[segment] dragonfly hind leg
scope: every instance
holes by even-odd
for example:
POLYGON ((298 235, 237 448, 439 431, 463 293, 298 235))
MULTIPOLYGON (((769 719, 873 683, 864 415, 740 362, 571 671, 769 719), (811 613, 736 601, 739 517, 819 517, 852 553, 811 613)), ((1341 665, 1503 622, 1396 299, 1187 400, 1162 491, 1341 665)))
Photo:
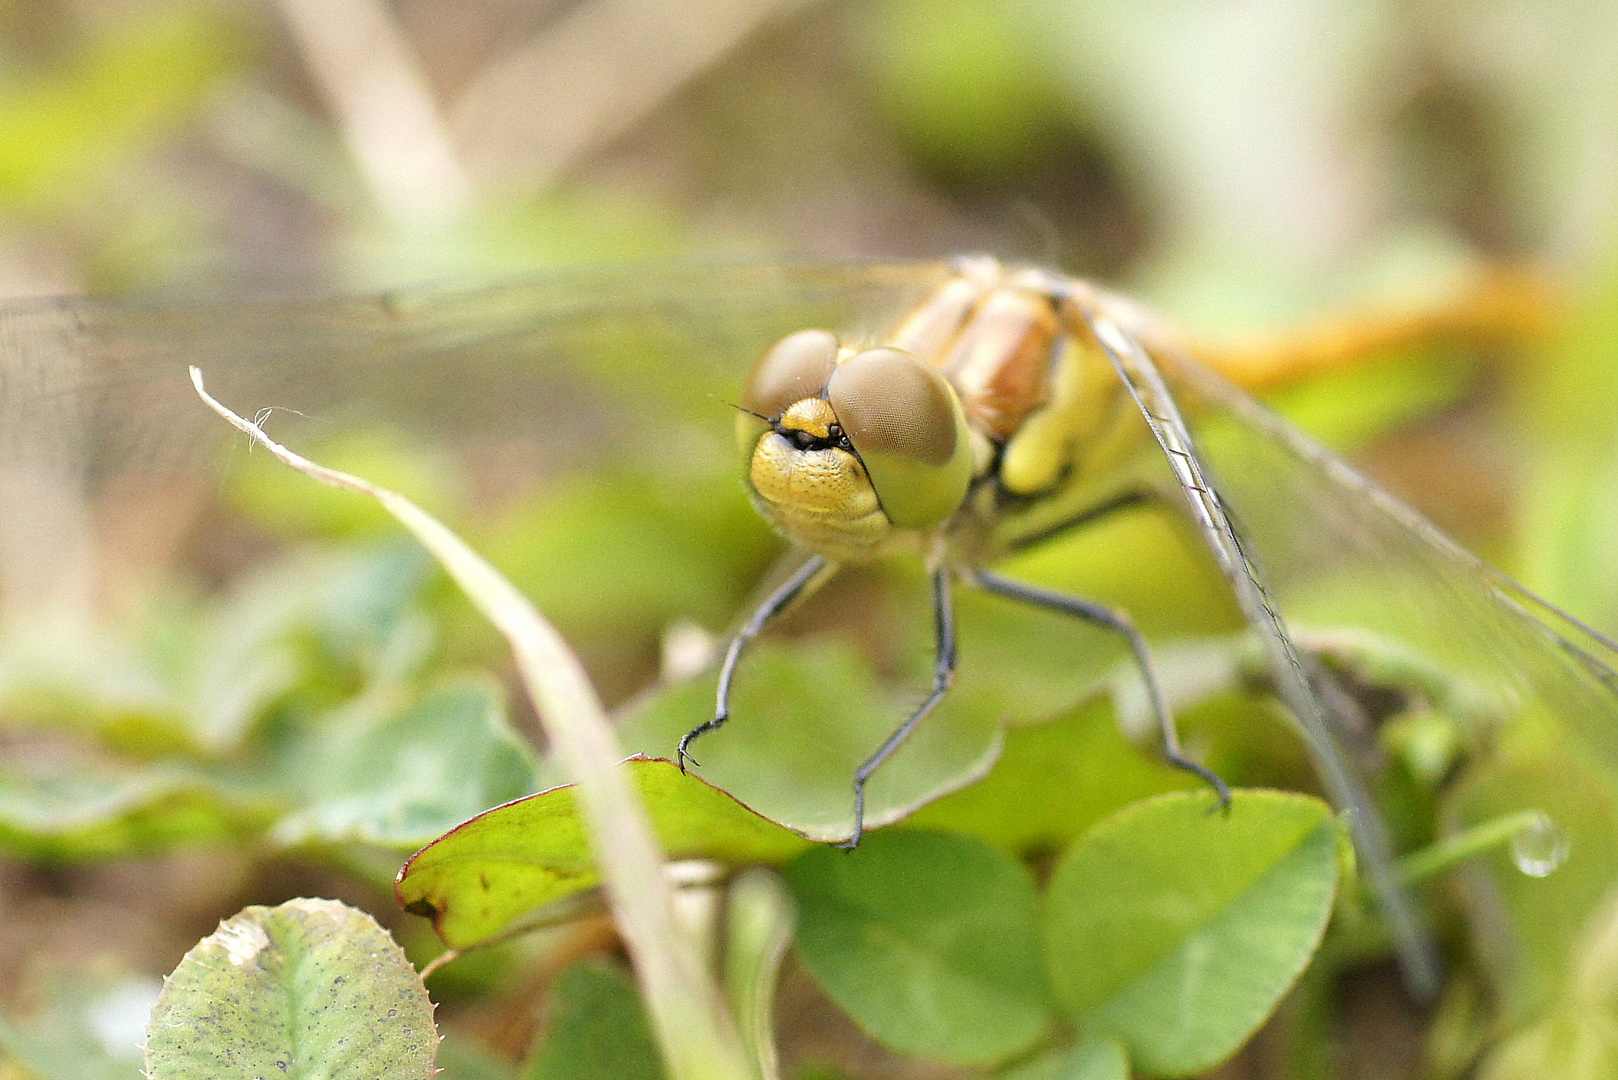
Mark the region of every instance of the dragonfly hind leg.
POLYGON ((722 666, 718 684, 716 709, 714 717, 694 727, 680 739, 677 749, 677 765, 685 773, 687 764, 700 765, 688 752, 689 744, 698 737, 723 725, 729 719, 729 702, 734 674, 745 647, 764 629, 767 624, 793 604, 828 568, 827 560, 819 556, 813 556, 763 602, 731 641, 722 666))
POLYGON ((1119 634, 1128 642, 1145 688, 1149 704, 1160 729, 1164 756, 1171 765, 1197 776, 1210 786, 1217 795, 1221 809, 1228 808, 1231 796, 1228 785, 1213 771, 1183 755, 1174 719, 1168 707, 1148 651, 1145 638, 1127 614, 1107 606, 1012 580, 980 569, 971 575, 972 582, 989 592, 1034 606, 1079 618, 1119 634))
POLYGON ((948 570, 938 569, 933 572, 932 579, 935 626, 935 660, 934 683, 930 694, 922 703, 855 772, 853 788, 854 798, 853 826, 851 836, 837 845, 847 851, 857 847, 863 835, 864 789, 870 777, 906 740, 943 697, 953 683, 957 660, 957 653, 948 570))

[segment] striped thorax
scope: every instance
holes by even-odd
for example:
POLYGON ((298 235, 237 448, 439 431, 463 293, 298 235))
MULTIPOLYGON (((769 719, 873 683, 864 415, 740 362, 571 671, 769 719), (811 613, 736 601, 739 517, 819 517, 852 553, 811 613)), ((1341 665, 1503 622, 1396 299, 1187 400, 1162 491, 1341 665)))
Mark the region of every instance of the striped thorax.
POLYGON ((1143 428, 1082 313, 1098 299, 1065 278, 979 259, 961 262, 958 273, 923 302, 883 340, 867 346, 842 342, 829 332, 811 329, 784 338, 764 355, 747 383, 738 431, 748 459, 747 484, 758 509, 788 539, 834 562, 861 561, 907 546, 963 565, 991 559, 1104 497, 1120 483, 1119 455, 1139 444, 1143 428))

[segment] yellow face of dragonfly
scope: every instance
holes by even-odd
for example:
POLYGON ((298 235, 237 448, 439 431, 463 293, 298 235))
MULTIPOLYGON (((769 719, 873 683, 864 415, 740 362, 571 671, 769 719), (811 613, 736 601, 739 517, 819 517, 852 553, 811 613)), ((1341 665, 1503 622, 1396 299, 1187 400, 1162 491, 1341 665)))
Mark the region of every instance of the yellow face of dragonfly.
POLYGON ((889 348, 848 351, 829 332, 812 330, 791 335, 771 347, 754 370, 744 392, 738 432, 749 458, 747 481, 760 512, 788 538, 815 553, 840 561, 872 557, 900 532, 928 529, 945 521, 961 506, 972 478, 972 451, 966 419, 954 390, 938 372, 905 351, 889 348))

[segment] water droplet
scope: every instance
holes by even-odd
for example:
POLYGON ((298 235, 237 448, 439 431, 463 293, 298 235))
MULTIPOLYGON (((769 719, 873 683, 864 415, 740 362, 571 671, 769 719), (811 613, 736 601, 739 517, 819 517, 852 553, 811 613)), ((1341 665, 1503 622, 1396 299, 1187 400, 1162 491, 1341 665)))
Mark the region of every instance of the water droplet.
POLYGON ((1533 820, 1511 838, 1509 848, 1513 862, 1522 873, 1531 877, 1540 878, 1547 876, 1561 866, 1568 856, 1570 844, 1568 838, 1547 815, 1537 813, 1533 820))

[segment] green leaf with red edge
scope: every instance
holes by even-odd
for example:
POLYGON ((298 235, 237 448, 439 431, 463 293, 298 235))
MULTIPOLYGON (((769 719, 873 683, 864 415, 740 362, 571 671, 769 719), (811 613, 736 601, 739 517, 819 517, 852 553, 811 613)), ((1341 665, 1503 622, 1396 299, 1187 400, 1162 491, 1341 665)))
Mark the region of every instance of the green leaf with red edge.
MULTIPOLYGON (((496 937, 529 911, 593 888, 600 880, 572 785, 567 785, 519 799, 474 817, 416 853, 400 871, 395 892, 405 909, 432 919, 439 936, 452 948, 469 948, 496 937)), ((808 846, 808 840, 754 813, 730 796, 664 760, 637 756, 625 761, 665 851, 673 858, 711 858, 734 862, 780 863, 808 846)))
MULTIPOLYGON (((917 705, 930 682, 931 648, 925 644, 906 657, 925 668, 890 685, 877 678, 868 655, 849 639, 815 636, 789 643, 755 642, 737 673, 727 726, 710 732, 692 746, 700 774, 759 813, 810 839, 835 842, 852 833, 853 774, 917 705)), ((975 699, 972 686, 957 686, 873 776, 866 791, 864 826, 871 828, 896 822, 931 801, 983 778, 997 758, 1004 740, 998 710, 975 699)), ((637 704, 625 718, 618 732, 625 746, 658 755, 672 751, 684 733, 714 716, 714 681, 707 677, 682 684, 637 704)))

